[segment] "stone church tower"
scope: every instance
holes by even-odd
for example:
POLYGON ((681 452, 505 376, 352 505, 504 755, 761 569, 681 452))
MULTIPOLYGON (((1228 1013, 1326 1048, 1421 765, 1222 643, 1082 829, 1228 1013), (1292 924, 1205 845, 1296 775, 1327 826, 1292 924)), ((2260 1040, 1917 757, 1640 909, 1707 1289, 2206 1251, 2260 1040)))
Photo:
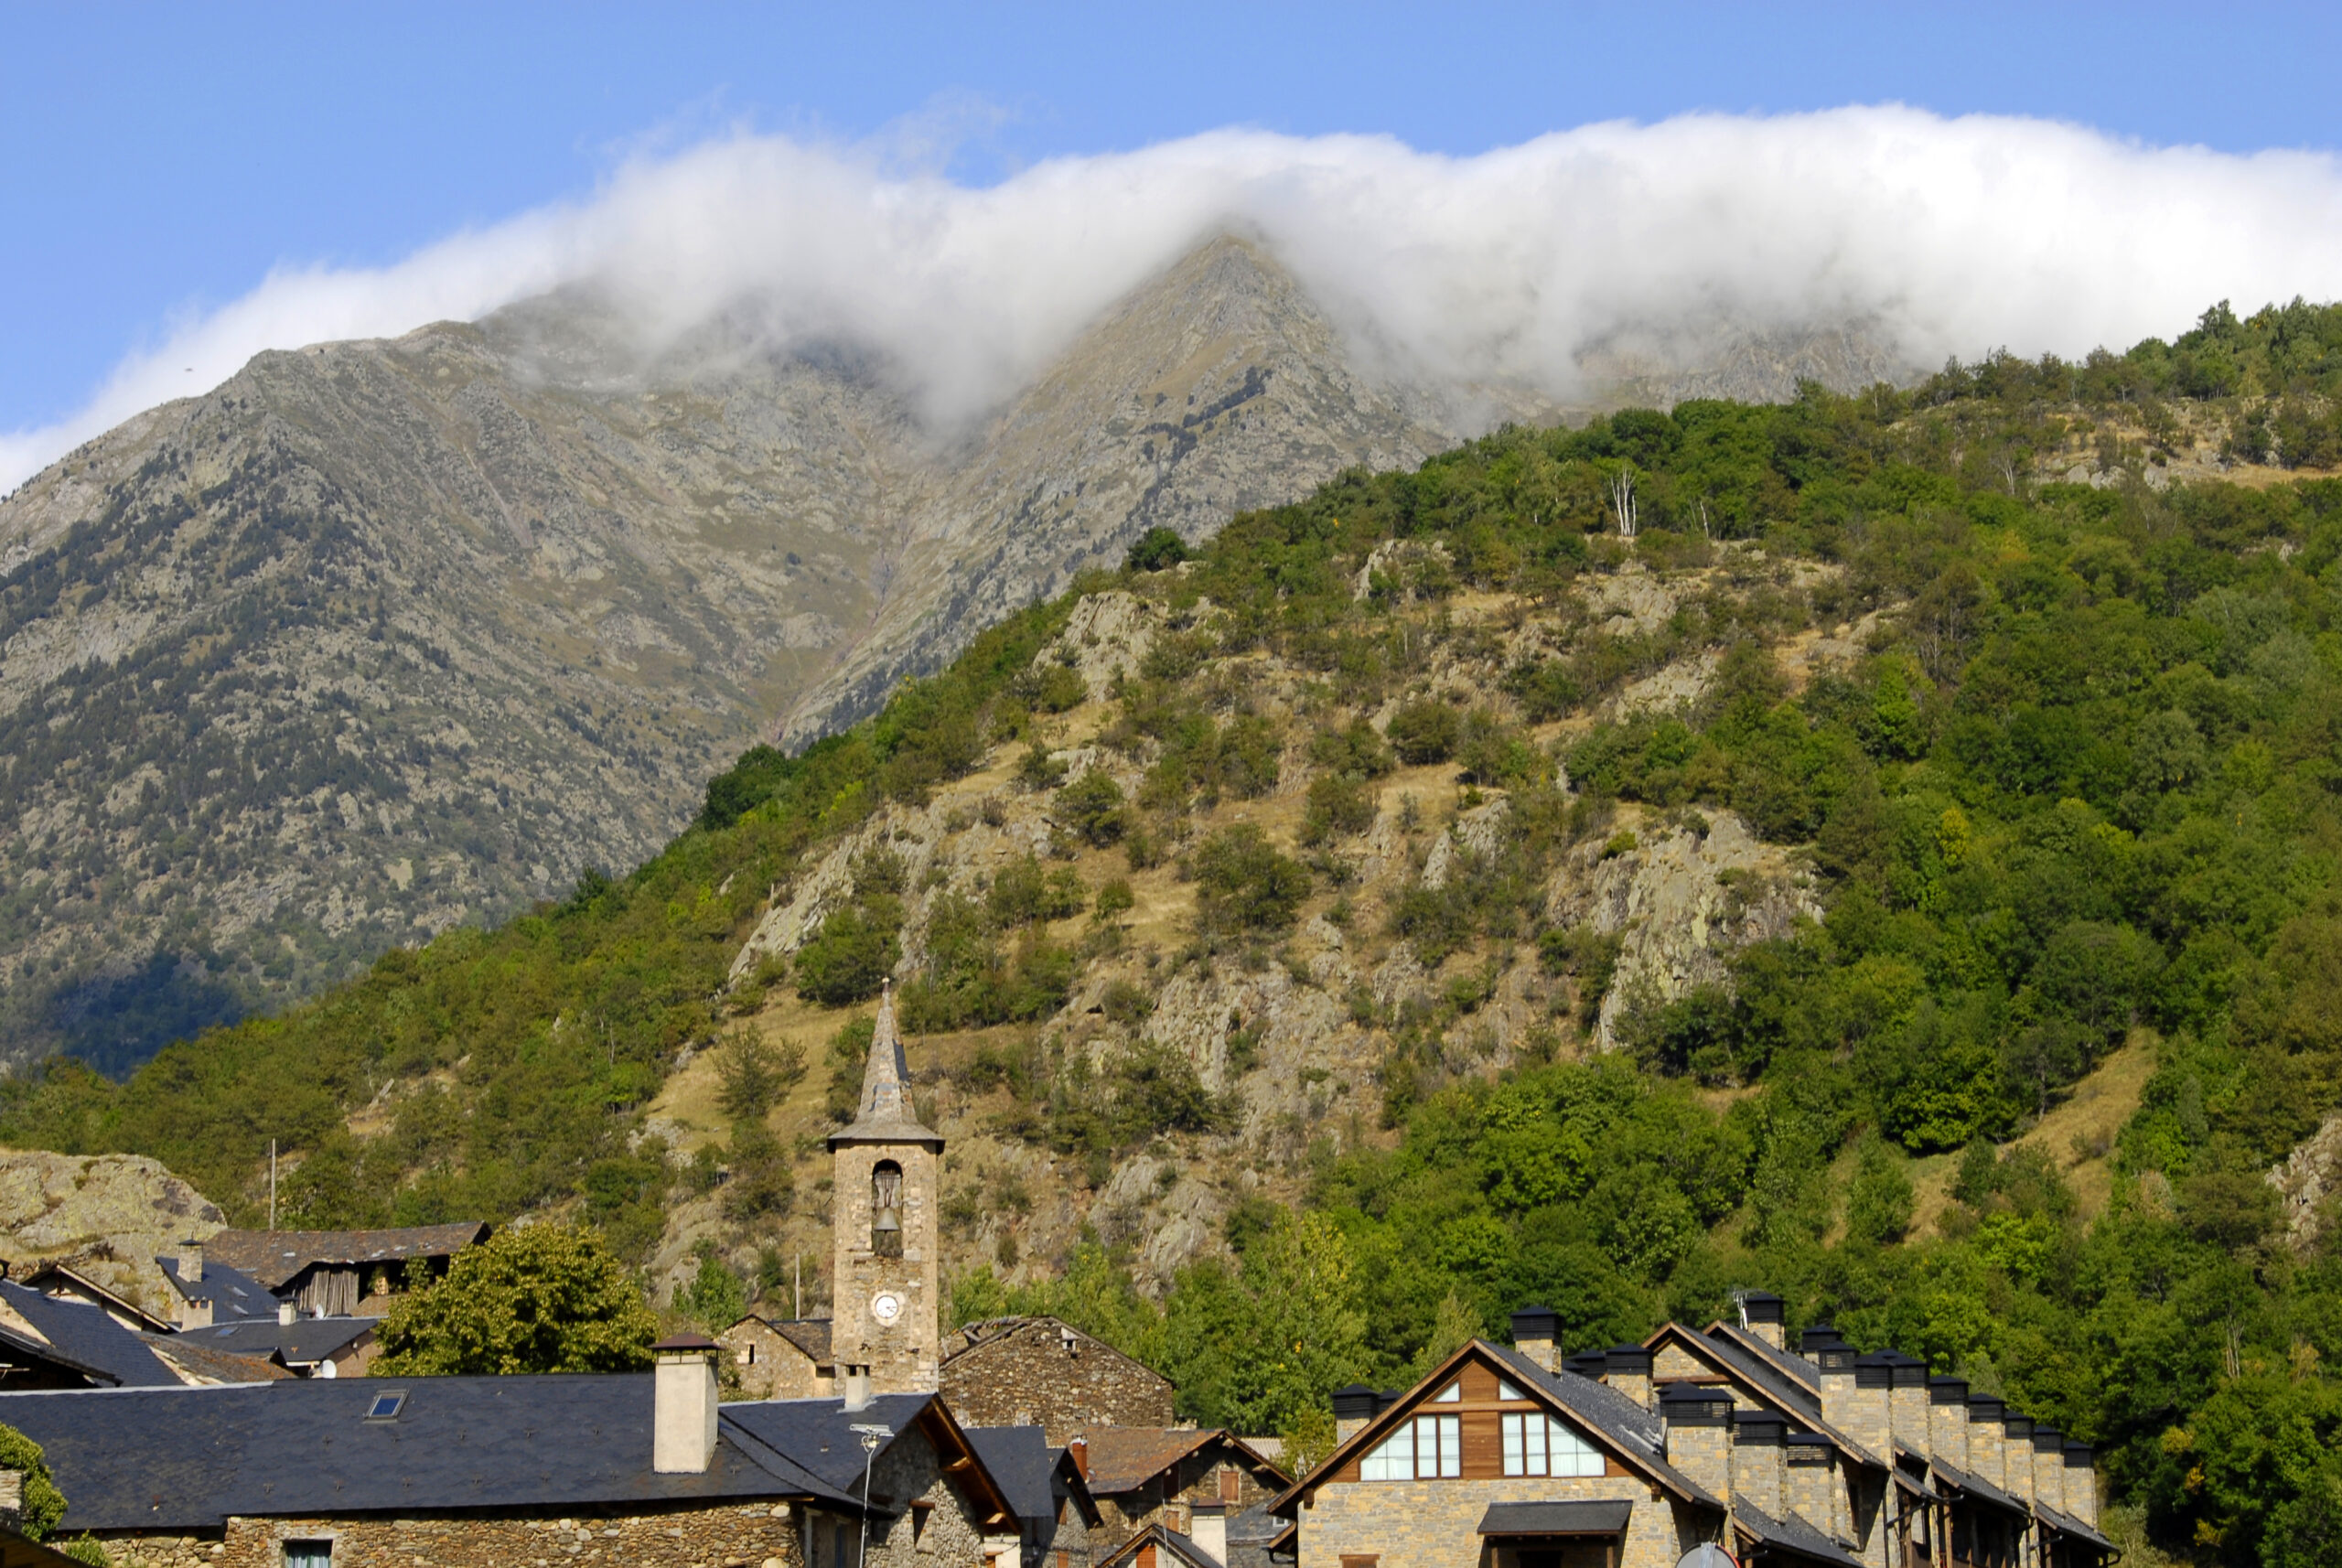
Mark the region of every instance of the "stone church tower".
POLYGON ((833 1160, 832 1351, 841 1390, 851 1405, 866 1393, 929 1392, 939 1387, 940 1353, 937 1197, 943 1138, 918 1122, 910 1099, 908 1070, 889 992, 881 998, 855 1121, 828 1140, 833 1160))

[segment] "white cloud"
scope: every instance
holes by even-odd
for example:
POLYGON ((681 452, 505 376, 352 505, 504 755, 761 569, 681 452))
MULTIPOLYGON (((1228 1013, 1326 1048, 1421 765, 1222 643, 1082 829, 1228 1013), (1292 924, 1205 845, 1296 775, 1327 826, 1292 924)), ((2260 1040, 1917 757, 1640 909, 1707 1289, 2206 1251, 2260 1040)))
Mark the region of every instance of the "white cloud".
POLYGON ((1218 132, 1126 154, 1051 159, 987 189, 892 171, 874 151, 743 134, 622 166, 589 202, 547 209, 446 240, 386 269, 280 269, 242 299, 186 325, 156 351, 128 358, 79 413, 57 425, 0 436, 0 489, 144 407, 220 383, 260 349, 402 332, 436 318, 470 318, 567 282, 604 287, 651 349, 722 311, 758 323, 776 339, 857 338, 891 355, 940 421, 969 415, 1017 389, 1103 306, 1217 230, 1253 232, 1348 324, 1439 378, 1519 380, 1566 396, 1579 350, 1620 330, 1663 333, 1681 323, 1781 327, 1871 317, 1921 363, 1997 346, 2070 354, 2180 329, 2208 304, 2342 296, 2342 165, 2328 155, 2143 147, 2069 125, 2008 118, 1944 119, 1891 105, 1769 118, 1692 115, 1650 125, 1595 124, 1466 159, 1421 154, 1386 138, 1218 132))

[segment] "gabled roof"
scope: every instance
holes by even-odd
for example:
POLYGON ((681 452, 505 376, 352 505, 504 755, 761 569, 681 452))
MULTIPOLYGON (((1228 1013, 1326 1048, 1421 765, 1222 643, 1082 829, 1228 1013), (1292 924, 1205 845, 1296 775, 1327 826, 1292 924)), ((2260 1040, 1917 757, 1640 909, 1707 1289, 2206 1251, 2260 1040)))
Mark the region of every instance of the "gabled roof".
MULTIPOLYGON (((857 1498, 865 1482, 866 1453, 852 1427, 856 1424, 885 1426, 896 1435, 880 1445, 879 1453, 916 1428, 936 1451, 947 1478, 975 1503, 980 1522, 995 1528, 1019 1517, 1015 1506, 939 1396, 929 1392, 878 1395, 859 1410, 848 1410, 840 1398, 736 1402, 721 1406, 724 1418, 802 1465, 826 1485, 857 1498)), ((913 1499, 872 1493, 870 1506, 879 1512, 897 1513, 913 1499)))
POLYGON ((1189 1537, 1169 1530, 1158 1521, 1153 1521, 1097 1562, 1096 1568, 1116 1568, 1120 1564, 1135 1562, 1148 1545, 1156 1548, 1157 1563, 1181 1565, 1185 1568, 1222 1568, 1221 1562, 1189 1537))
POLYGON ((2080 1539, 2102 1550, 2116 1551, 2115 1544, 2088 1523, 2047 1505, 2037 1502, 2034 1506, 2035 1512, 2054 1530, 2080 1539))
POLYGON ((1045 1315, 1018 1315, 983 1320, 964 1325, 958 1331, 962 1342, 947 1348, 943 1359, 946 1365, 969 1352, 1029 1333, 1040 1333, 1053 1338, 1069 1339, 1090 1350, 1115 1357, 1167 1387, 1170 1381, 1152 1368, 1055 1316, 1045 1315))
POLYGON ((1745 1498, 1735 1498, 1733 1507, 1735 1527, 1768 1547, 1832 1568, 1864 1568, 1864 1563, 1833 1539, 1791 1511, 1776 1519, 1748 1504, 1745 1498))
POLYGON ((1720 1320, 1708 1326, 1707 1337, 1731 1345, 1771 1369, 1774 1374, 1800 1389, 1810 1397, 1818 1400, 1821 1387, 1821 1370, 1818 1364, 1799 1354, 1775 1347, 1762 1337, 1729 1322, 1720 1320))
MULTIPOLYGON (((158 1317, 60 1261, 39 1265, 25 1275, 21 1283, 28 1288, 52 1294, 55 1283, 67 1287, 62 1294, 84 1295, 107 1307, 110 1311, 133 1316, 143 1329, 167 1333, 175 1325, 158 1317)), ((0 1273, 5 1273, 5 1263, 0 1263, 0 1273)))
POLYGON ((335 1231, 222 1230, 204 1241, 207 1276, 213 1259, 251 1276, 271 1291, 281 1288, 306 1269, 317 1264, 352 1265, 449 1256, 487 1238, 489 1229, 484 1222, 472 1221, 431 1226, 335 1231))
POLYGON ((1054 1455, 1039 1425, 965 1428, 967 1438, 1020 1519, 1027 1521, 1054 1520, 1057 1510, 1057 1489, 1053 1485, 1054 1455))
POLYGON ((235 1319, 264 1317, 274 1320, 278 1307, 274 1294, 255 1278, 229 1264, 207 1258, 201 1281, 188 1281, 181 1278, 177 1258, 163 1255, 156 1259, 169 1283, 186 1301, 211 1304, 215 1324, 235 1319))
POLYGON ((228 1387, 135 1389, 0 1394, 0 1419, 38 1443, 70 1505, 63 1529, 181 1530, 217 1528, 229 1517, 381 1510, 553 1508, 705 1498, 810 1499, 858 1513, 855 1497, 736 1424, 723 1406, 716 1451, 705 1474, 661 1475, 650 1468, 654 1377, 650 1373, 286 1380, 228 1387), (372 1401, 394 1391, 408 1395, 394 1420, 367 1420, 372 1401))
POLYGON ((1088 1484, 1094 1494, 1111 1496, 1136 1490, 1198 1451, 1215 1443, 1224 1445, 1240 1459, 1274 1477, 1279 1484, 1290 1484, 1284 1470, 1225 1429, 1095 1426, 1086 1432, 1088 1484))
POLYGON ((1999 1487, 1937 1457, 1932 1462, 1932 1468, 1938 1478, 1958 1491, 2015 1514, 2024 1515, 2029 1511, 2028 1505, 1999 1487))
POLYGON ((176 1372, 179 1381, 192 1385, 215 1385, 262 1382, 290 1379, 297 1376, 280 1363, 264 1356, 237 1354, 209 1348, 199 1342, 199 1337, 157 1334, 140 1337, 152 1353, 176 1372))
POLYGON ((756 1323, 784 1338, 802 1351, 818 1366, 833 1365, 833 1319, 772 1319, 751 1314, 736 1321, 731 1326, 736 1328, 745 1323, 756 1323))
POLYGON ((1465 1364, 1477 1359, 1573 1422, 1628 1468, 1688 1502, 1722 1511, 1724 1503, 1663 1459, 1663 1427, 1656 1415, 1615 1391, 1572 1372, 1549 1372, 1519 1350, 1475 1339, 1455 1352, 1398 1401, 1382 1410, 1302 1480, 1290 1486, 1268 1505, 1279 1516, 1293 1518, 1302 1498, 1351 1460, 1380 1442, 1400 1420, 1412 1417, 1432 1390, 1452 1380, 1465 1364))
POLYGON ((376 1330, 381 1320, 373 1317, 297 1317, 289 1325, 272 1317, 185 1330, 179 1339, 231 1355, 265 1358, 274 1353, 286 1364, 314 1364, 338 1354, 376 1330))
POLYGON ((57 1359, 100 1371, 116 1386, 145 1387, 173 1384, 178 1380, 169 1369, 157 1360, 139 1335, 117 1323, 102 1305, 74 1298, 52 1296, 11 1281, 0 1281, 0 1301, 31 1327, 57 1359))
POLYGON ((1671 1341, 1714 1368, 1754 1399, 1789 1419, 1793 1427, 1818 1433, 1854 1461, 1881 1471, 1889 1467, 1886 1460, 1822 1418, 1819 1396, 1780 1369, 1780 1358, 1761 1356, 1756 1352, 1770 1349, 1762 1341, 1724 1324, 1714 1325, 1706 1334, 1694 1333, 1681 1324, 1665 1324, 1643 1343, 1653 1349, 1671 1341))

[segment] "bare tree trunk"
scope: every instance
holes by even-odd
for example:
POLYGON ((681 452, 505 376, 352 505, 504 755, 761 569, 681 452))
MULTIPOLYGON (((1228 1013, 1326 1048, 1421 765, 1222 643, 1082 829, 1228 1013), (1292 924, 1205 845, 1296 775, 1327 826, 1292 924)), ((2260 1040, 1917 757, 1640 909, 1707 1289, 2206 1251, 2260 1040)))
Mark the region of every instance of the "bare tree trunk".
POLYGON ((1617 519, 1620 537, 1630 542, 1636 538, 1638 530, 1637 510, 1634 493, 1634 477, 1632 468, 1622 468, 1610 481, 1610 495, 1614 510, 1617 519))

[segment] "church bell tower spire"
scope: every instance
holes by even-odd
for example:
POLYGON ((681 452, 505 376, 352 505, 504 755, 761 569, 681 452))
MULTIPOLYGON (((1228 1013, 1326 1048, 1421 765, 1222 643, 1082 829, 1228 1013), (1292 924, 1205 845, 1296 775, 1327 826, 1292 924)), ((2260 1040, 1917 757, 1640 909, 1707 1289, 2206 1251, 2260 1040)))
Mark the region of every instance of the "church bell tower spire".
POLYGON ((828 1140, 833 1155, 833 1355, 850 1402, 866 1394, 935 1391, 939 1385, 940 1353, 937 1193, 943 1138, 919 1122, 910 1098, 909 1076, 889 990, 882 991, 855 1120, 828 1140))

